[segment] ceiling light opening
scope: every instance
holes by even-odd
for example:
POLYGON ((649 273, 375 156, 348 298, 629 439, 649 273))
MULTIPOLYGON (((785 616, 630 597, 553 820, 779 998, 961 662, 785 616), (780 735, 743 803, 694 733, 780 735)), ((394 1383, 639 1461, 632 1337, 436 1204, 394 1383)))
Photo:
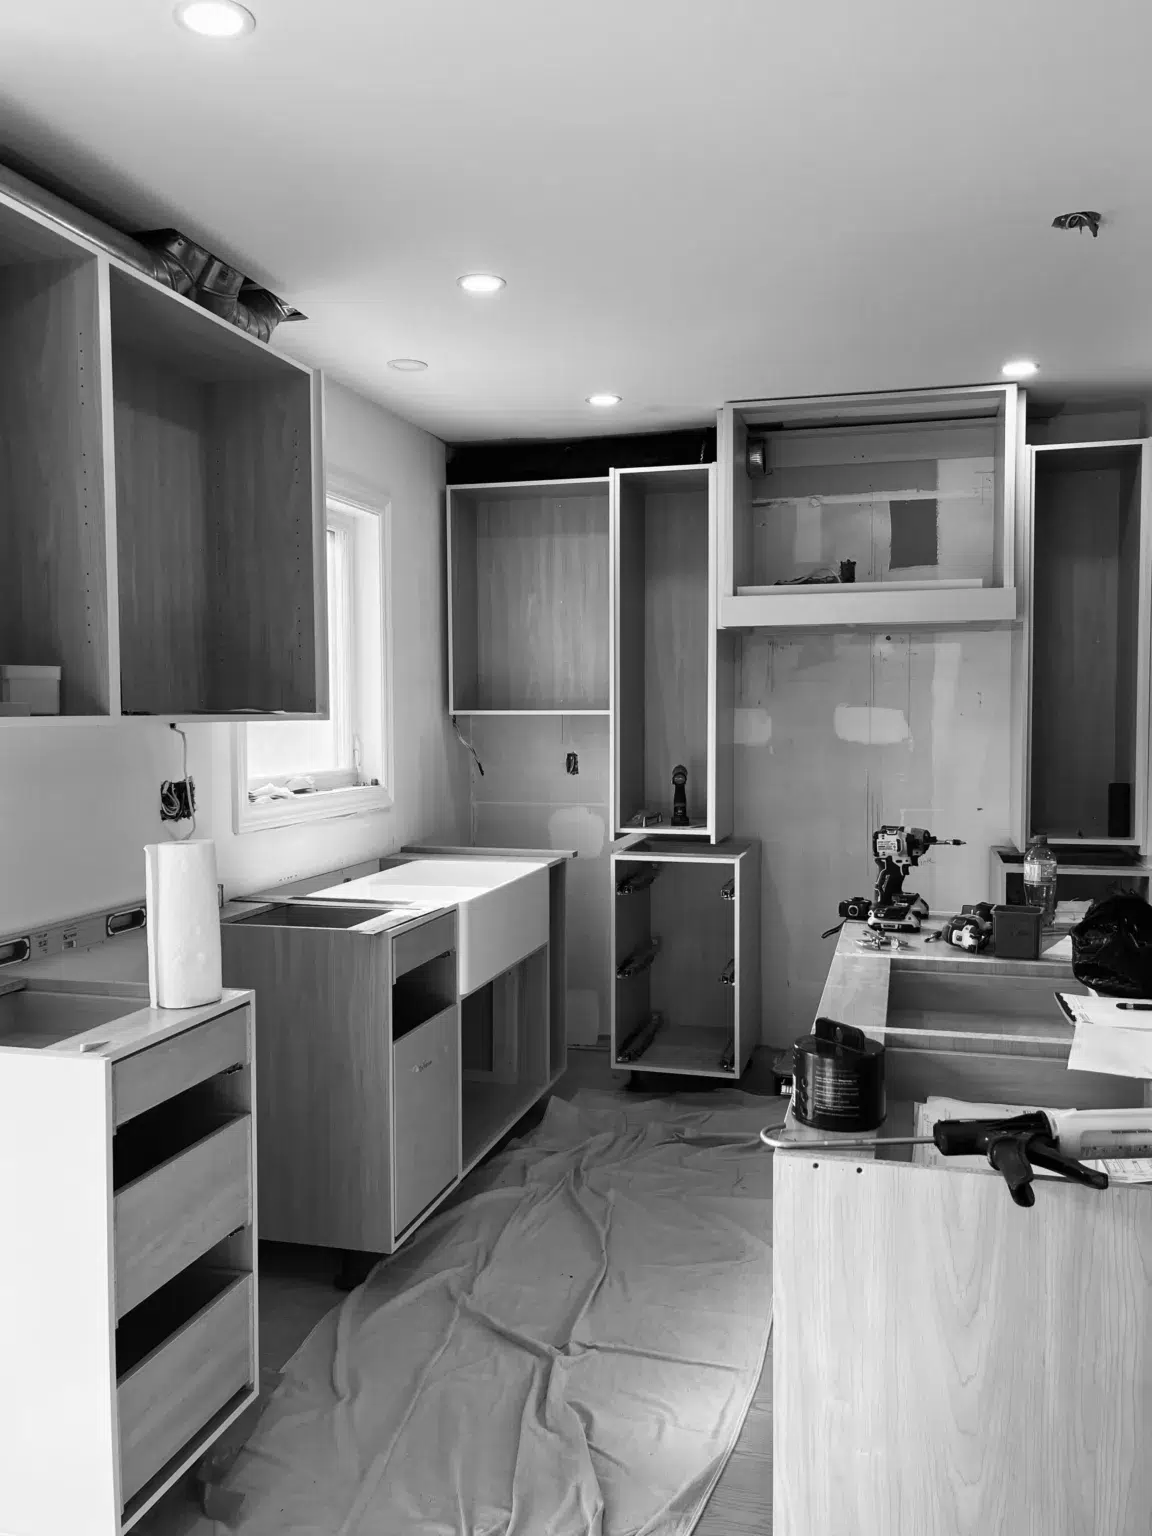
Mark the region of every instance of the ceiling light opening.
POLYGON ((426 370, 428 366, 426 361, 414 358, 399 357, 388 360, 387 366, 397 371, 410 372, 418 372, 426 370))
POLYGON ((615 406, 621 403, 621 396, 611 393, 597 393, 586 397, 588 405, 599 408, 607 408, 615 406))
POLYGON ((471 273, 458 277, 458 285, 467 292, 474 294, 492 294, 497 292, 505 286, 505 280, 501 277, 494 274, 482 273, 471 273))
POLYGON ((1001 368, 1001 372, 1004 377, 1011 379, 1021 379, 1030 377, 1038 372, 1038 365, 1033 361, 1025 359, 1017 359, 1005 363, 1001 368))
POLYGON ((184 28, 200 36, 218 39, 234 39, 255 29, 255 19, 251 12, 234 0, 183 0, 175 9, 175 20, 184 28))

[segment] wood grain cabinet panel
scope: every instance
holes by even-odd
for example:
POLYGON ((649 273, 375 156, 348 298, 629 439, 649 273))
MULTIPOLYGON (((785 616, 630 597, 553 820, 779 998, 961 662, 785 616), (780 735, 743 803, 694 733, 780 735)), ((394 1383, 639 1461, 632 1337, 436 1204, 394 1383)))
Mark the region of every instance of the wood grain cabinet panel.
POLYGON ((253 1277, 241 1275, 118 1380, 122 1498, 129 1501, 174 1455, 251 1381, 251 1317, 253 1302, 253 1277))
POLYGON ((186 1268, 190 1263, 252 1218, 251 1166, 252 1118, 245 1116, 225 1126, 120 1191, 114 1201, 117 1317, 123 1315, 186 1268))

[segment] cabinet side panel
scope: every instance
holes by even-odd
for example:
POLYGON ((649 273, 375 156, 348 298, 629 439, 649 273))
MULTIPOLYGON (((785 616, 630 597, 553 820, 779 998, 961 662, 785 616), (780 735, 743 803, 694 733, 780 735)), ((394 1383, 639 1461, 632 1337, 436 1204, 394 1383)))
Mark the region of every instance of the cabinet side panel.
POLYGON ((0 635, 7 664, 61 665, 61 713, 102 714, 110 710, 108 587, 105 533, 104 461, 97 262, 93 260, 15 265, 0 270, 0 635))
POLYGON ((1152 1433, 1152 1325, 1152 1199, 1147 1190, 1116 1188, 1101 1193, 1053 1180, 1038 1181, 1035 1208, 1023 1214, 1006 1196, 1002 1181, 990 1174, 848 1159, 777 1158, 774 1179, 774 1530, 781 1536, 852 1532, 854 1536, 964 1536, 977 1531, 1043 1530, 1054 1536, 1145 1536, 1152 1499, 1152 1461, 1138 1453, 1152 1433), (817 1449, 833 1444, 839 1453, 829 1459, 817 1449))
POLYGON ((618 545, 616 607, 616 658, 617 672, 615 738, 617 761, 615 808, 619 828, 623 828, 631 816, 644 807, 645 713, 645 538, 643 501, 625 481, 620 481, 617 526, 618 545))
POLYGON ((272 1240, 376 1252, 389 1252, 392 1242, 389 1098, 390 1052, 386 939, 329 930, 290 930, 226 923, 221 926, 225 984, 253 987, 260 1003, 260 1026, 256 1032, 261 1236, 272 1240))
POLYGON ((4 1431, 0 1488, 0 1530, 13 1533, 66 1532, 71 1536, 109 1536, 119 1530, 118 1435, 114 1410, 110 1092, 107 1063, 95 1059, 12 1053, 0 1055, 0 1226, 5 1258, 0 1267, 0 1312, 4 1328, 0 1418, 4 1431))
POLYGON ((214 385, 209 396, 208 502, 210 602, 207 634, 209 709, 316 713, 326 657, 318 655, 317 607, 324 604, 325 581, 317 581, 316 521, 324 517, 323 505, 316 506, 312 469, 312 381, 294 373, 281 381, 214 385))
POLYGON ((469 497, 450 488, 447 494, 450 665, 449 708, 454 713, 481 707, 478 684, 476 506, 469 497))
POLYGON ((762 1005, 760 943, 761 872, 761 853, 759 845, 753 843, 741 858, 738 868, 737 881, 739 952, 738 980, 739 990, 739 1010, 737 1052, 737 1062, 744 1066, 761 1042, 761 1009, 762 1005))

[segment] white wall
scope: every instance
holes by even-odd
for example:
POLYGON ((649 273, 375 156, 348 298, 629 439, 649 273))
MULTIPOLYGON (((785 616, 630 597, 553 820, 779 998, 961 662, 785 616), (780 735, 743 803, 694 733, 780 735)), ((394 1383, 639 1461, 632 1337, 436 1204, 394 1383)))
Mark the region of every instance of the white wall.
MULTIPOLYGON (((329 384, 326 393, 326 457, 330 488, 372 500, 388 496, 392 510, 395 805, 388 813, 233 835, 232 826, 230 726, 191 725, 189 766, 198 793, 197 833, 216 840, 221 878, 229 895, 391 851, 402 843, 425 839, 470 842, 468 764, 445 712, 443 525, 444 449, 442 443, 339 385, 329 384)), ((181 775, 180 739, 162 723, 127 721, 101 724, 34 724, 0 728, 0 934, 139 899, 144 889, 142 846, 163 837, 158 811, 159 783, 181 775)))

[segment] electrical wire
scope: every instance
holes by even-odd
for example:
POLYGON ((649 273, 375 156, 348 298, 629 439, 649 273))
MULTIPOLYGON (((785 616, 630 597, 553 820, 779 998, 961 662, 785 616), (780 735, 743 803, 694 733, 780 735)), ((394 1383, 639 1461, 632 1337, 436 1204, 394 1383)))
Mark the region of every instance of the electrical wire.
POLYGON ((459 741, 471 755, 480 776, 484 777, 484 770, 473 745, 462 734, 457 723, 456 716, 452 715, 451 721, 456 734, 459 741))
MULTIPOLYGON (((190 840, 196 833, 196 816, 194 787, 188 773, 188 744, 185 732, 176 725, 170 722, 170 729, 176 732, 182 739, 183 777, 182 781, 186 789, 190 821, 189 830, 183 837, 179 837, 170 830, 168 834, 172 840, 183 841, 190 840)), ((161 785, 161 805, 166 817, 172 821, 180 821, 183 804, 170 780, 161 785)))

